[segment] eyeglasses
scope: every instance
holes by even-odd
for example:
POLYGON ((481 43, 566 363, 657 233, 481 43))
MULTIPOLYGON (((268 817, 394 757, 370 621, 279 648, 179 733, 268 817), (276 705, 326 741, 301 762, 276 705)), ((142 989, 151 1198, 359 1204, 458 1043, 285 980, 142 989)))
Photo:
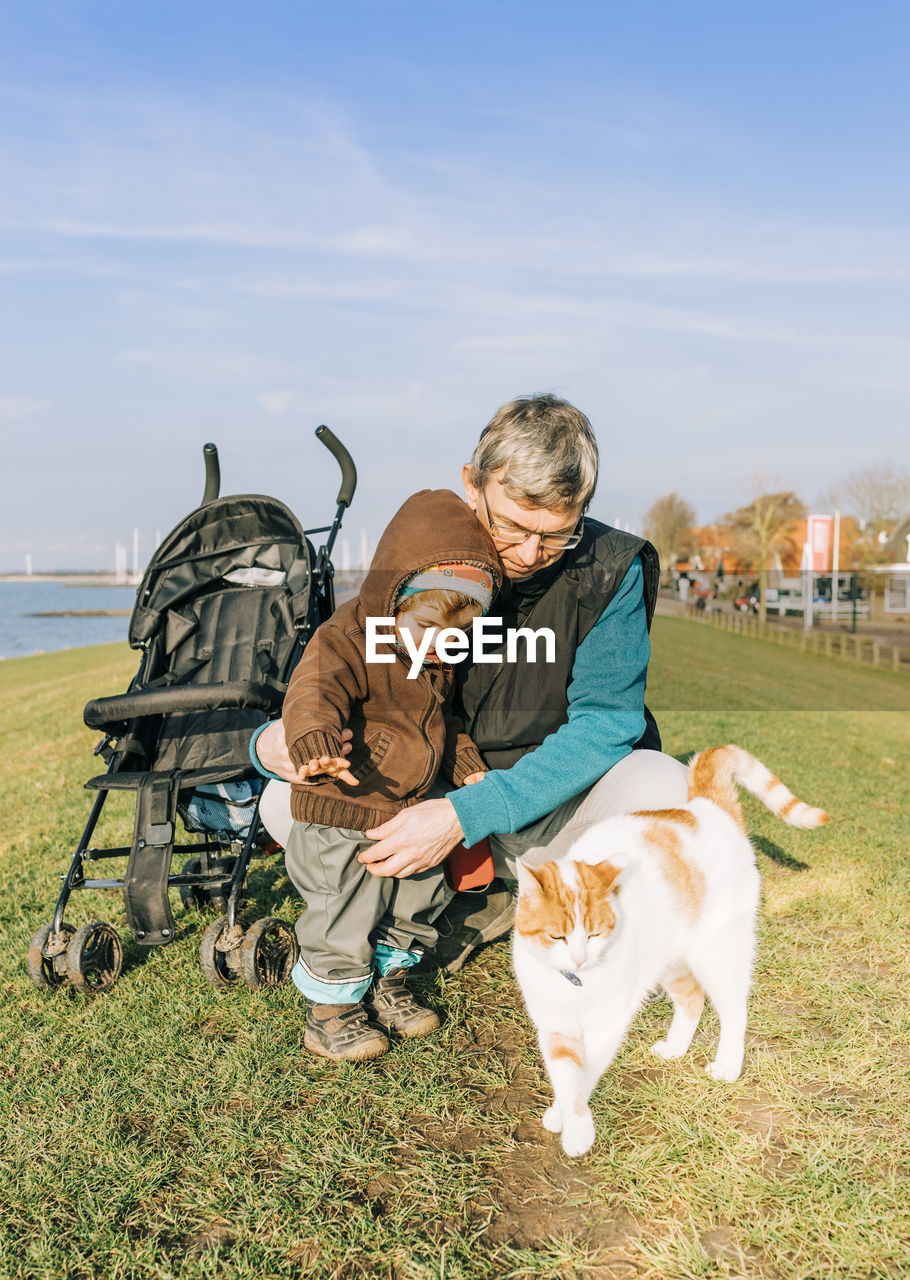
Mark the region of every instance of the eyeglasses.
POLYGON ((496 543, 504 547, 520 545, 526 542, 529 538, 538 537, 543 548, 551 550, 565 550, 578 546, 583 534, 578 531, 582 521, 579 521, 575 532, 567 533, 559 531, 547 532, 525 529, 510 522, 493 521, 484 491, 481 490, 491 536, 496 543))

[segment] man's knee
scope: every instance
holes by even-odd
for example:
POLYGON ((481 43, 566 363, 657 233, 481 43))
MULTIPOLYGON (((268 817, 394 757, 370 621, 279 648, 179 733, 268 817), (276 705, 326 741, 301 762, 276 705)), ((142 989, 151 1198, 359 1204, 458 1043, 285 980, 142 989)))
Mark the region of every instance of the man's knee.
POLYGON ((260 801, 259 816, 267 832, 282 848, 286 848, 293 823, 290 806, 291 800, 291 788, 289 783, 277 780, 270 780, 265 784, 260 801))
POLYGON ((627 755, 598 782, 593 790, 601 790, 612 814, 633 812, 639 809, 661 809, 678 807, 686 803, 688 798, 688 768, 672 756, 659 751, 637 750, 627 755))
POLYGON ((687 768, 673 757, 657 751, 635 750, 614 765, 590 790, 561 828, 542 845, 528 849, 525 858, 532 863, 557 859, 565 855, 585 829, 604 819, 645 809, 678 808, 687 802, 688 792, 687 768))
POLYGON ((564 826, 570 828, 641 809, 655 809, 676 808, 686 803, 688 796, 688 779, 687 768, 673 757, 661 752, 641 749, 630 752, 593 785, 564 826))

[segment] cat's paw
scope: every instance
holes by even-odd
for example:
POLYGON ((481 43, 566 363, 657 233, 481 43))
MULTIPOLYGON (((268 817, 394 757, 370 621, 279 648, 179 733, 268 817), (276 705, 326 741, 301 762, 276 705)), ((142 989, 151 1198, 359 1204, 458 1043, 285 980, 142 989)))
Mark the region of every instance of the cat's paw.
POLYGON ((545 1129, 552 1133, 561 1133, 563 1128, 563 1123, 561 1110, 558 1105, 554 1104, 545 1111, 542 1117, 542 1124, 545 1129))
POLYGON ((587 1152, 593 1144, 595 1139, 595 1129, 593 1117, 589 1109, 583 1116, 573 1116, 570 1121, 566 1123, 562 1133, 562 1145, 566 1155, 572 1158, 576 1158, 587 1152))
POLYGON ((652 1045, 650 1051, 653 1054, 665 1060, 674 1060, 682 1056, 682 1053, 672 1048, 667 1040, 661 1040, 652 1045))
POLYGON ((705 1069, 707 1074, 717 1081, 729 1083, 735 1082, 739 1077, 741 1073, 741 1064, 724 1063, 719 1060, 715 1060, 707 1064, 705 1069))

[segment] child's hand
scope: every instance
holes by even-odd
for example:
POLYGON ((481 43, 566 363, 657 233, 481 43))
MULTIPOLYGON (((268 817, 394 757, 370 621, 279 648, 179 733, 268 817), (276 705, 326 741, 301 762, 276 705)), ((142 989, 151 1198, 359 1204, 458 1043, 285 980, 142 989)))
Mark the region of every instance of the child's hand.
POLYGON ((481 781, 485 777, 486 771, 478 771, 465 777, 462 784, 464 786, 473 784, 481 781))
POLYGON ((310 779, 314 779, 319 775, 326 775, 355 786, 359 785, 358 781, 350 771, 347 760, 342 757, 334 757, 325 756, 312 759, 302 766, 297 775, 297 781, 309 785, 316 784, 310 779))

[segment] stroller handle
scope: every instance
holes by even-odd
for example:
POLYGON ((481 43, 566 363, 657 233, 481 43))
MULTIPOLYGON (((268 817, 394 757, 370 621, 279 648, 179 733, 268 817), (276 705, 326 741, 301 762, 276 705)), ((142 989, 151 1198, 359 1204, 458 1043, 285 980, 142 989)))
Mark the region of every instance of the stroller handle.
POLYGON ((203 448, 205 467, 205 487, 201 505, 205 505, 218 497, 220 489, 220 470, 217 446, 213 443, 206 443, 203 448))
POLYGON ((356 467, 348 451, 327 426, 323 424, 316 428, 315 435, 330 451, 336 459, 342 469, 342 481, 336 501, 339 506, 349 507, 355 491, 357 479, 356 467))

